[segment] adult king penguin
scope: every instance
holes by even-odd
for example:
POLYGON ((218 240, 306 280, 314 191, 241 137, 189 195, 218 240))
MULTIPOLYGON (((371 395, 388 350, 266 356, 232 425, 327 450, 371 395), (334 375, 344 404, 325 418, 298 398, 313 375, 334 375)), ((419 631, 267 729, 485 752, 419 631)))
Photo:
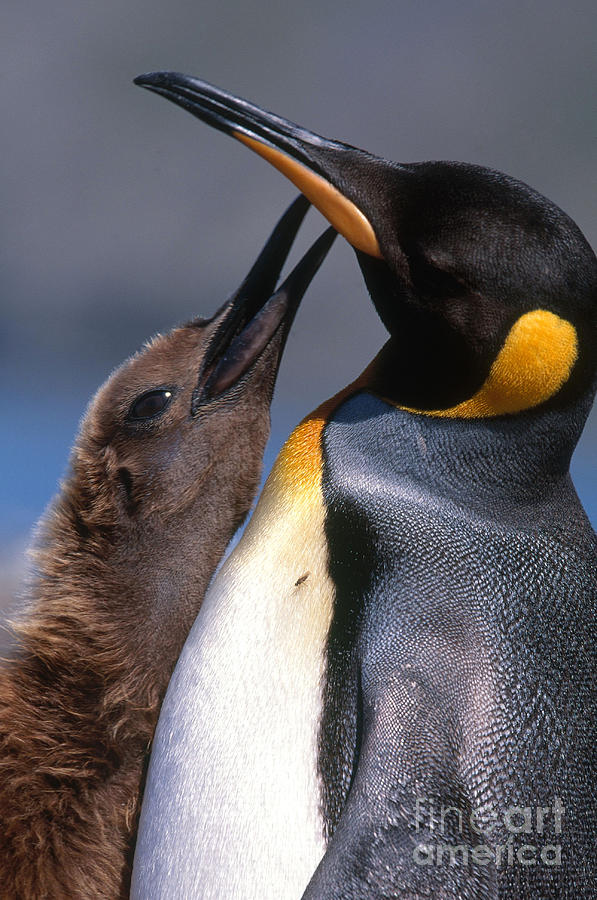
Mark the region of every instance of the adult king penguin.
POLYGON ((73 451, 70 473, 41 525, 35 556, 36 572, 29 601, 16 627, 17 647, 0 668, 0 896, 5 900, 115 900, 129 896, 131 863, 145 763, 161 701, 177 657, 215 569, 232 536, 248 512, 258 487, 263 452, 269 433, 269 408, 281 354, 298 304, 333 240, 331 228, 310 250, 276 292, 275 284, 309 203, 300 196, 282 218, 240 289, 210 320, 198 319, 153 340, 112 375, 91 403, 73 451))
POLYGON ((594 396, 597 365, 597 263, 576 224, 554 204, 514 178, 477 166, 451 162, 394 164, 347 145, 325 139, 201 81, 176 73, 157 73, 136 80, 249 146, 288 176, 354 246, 369 292, 391 338, 361 378, 298 426, 281 452, 243 539, 213 583, 181 656, 163 707, 151 763, 133 879, 133 898, 402 898, 589 898, 597 881, 594 832, 597 816, 595 753, 595 634, 597 541, 569 478, 569 462, 594 396))

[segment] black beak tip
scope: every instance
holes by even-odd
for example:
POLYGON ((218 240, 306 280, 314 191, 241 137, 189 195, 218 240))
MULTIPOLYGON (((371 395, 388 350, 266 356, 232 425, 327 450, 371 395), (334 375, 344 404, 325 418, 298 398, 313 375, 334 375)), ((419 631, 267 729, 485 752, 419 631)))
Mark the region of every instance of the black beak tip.
POLYGON ((137 76, 133 79, 133 83, 138 86, 147 87, 153 86, 156 79, 159 73, 146 73, 137 76))
POLYGON ((188 80, 187 77, 180 73, 168 71, 158 71, 139 75, 133 79, 133 83, 138 86, 144 87, 150 89, 154 89, 166 88, 174 81, 188 80))

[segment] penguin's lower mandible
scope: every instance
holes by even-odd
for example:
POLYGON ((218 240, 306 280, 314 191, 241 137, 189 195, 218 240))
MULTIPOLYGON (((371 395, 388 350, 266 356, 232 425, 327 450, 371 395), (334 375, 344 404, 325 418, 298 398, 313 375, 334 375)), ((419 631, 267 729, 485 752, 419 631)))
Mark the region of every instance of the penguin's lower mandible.
POLYGON ((41 524, 35 552, 35 572, 27 604, 15 625, 15 646, 11 657, 0 664, 0 896, 5 900, 114 900, 127 898, 143 775, 160 703, 178 655, 213 574, 233 534, 246 516, 258 487, 264 449, 269 433, 269 407, 283 348, 299 302, 333 240, 332 228, 318 240, 276 292, 278 277, 309 203, 300 196, 284 215, 240 289, 211 319, 197 319, 153 340, 115 372, 92 400, 73 448, 70 471, 41 524))
POLYGON ((597 540, 570 481, 569 462, 594 397, 597 372, 597 261, 575 222, 546 198, 507 175, 455 161, 394 164, 342 143, 327 140, 193 77, 159 72, 136 80, 253 149, 291 179, 354 247, 371 297, 391 336, 379 355, 355 382, 299 425, 281 452, 242 540, 213 581, 174 673, 158 725, 141 819, 132 890, 135 900, 188 898, 254 900, 425 898, 562 900, 593 897, 597 880, 596 664, 597 540))

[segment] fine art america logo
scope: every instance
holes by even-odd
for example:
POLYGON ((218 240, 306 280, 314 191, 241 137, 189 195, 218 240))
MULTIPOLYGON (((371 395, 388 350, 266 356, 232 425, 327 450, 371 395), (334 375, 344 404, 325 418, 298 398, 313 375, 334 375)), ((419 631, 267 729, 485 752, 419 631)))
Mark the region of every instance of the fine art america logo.
POLYGON ((421 866, 444 865, 494 865, 498 868, 515 865, 528 866, 561 866, 561 850, 560 836, 565 809, 560 798, 555 797, 551 806, 510 806, 497 813, 490 808, 469 812, 453 806, 435 808, 433 803, 422 798, 417 798, 415 812, 416 833, 425 832, 425 839, 414 847, 413 856, 415 863, 421 866), (456 835, 460 835, 461 843, 453 842, 456 835), (474 845, 475 835, 479 836, 479 843, 474 845), (496 843, 496 829, 501 836, 496 843))

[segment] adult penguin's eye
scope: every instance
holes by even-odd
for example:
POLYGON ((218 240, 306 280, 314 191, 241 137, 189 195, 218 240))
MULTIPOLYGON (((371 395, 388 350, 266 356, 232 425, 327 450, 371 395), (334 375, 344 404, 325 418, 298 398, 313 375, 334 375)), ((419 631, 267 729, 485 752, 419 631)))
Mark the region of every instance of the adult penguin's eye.
POLYGON ((128 420, 141 420, 154 418, 163 412, 169 404, 172 396, 172 391, 165 389, 149 391, 137 398, 131 407, 128 416, 128 420))

